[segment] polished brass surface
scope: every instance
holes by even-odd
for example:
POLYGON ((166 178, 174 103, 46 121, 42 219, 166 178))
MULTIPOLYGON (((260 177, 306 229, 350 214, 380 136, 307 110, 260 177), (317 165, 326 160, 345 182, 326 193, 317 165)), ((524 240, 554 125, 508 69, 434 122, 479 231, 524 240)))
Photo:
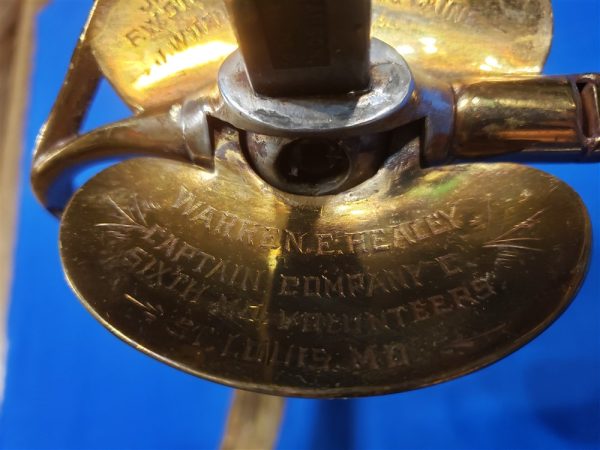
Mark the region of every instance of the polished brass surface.
MULTIPOLYGON (((90 25, 90 44, 104 74, 128 104, 138 110, 172 103, 214 84, 221 63, 237 46, 222 0, 97 0, 96 10, 90 25)), ((501 74, 533 74, 541 71, 550 47, 552 32, 552 12, 550 0, 373 0, 372 35, 393 46, 405 57, 411 66, 446 80, 474 76, 501 74)))
MULTIPOLYGON (((600 160, 600 77, 596 74, 556 77, 538 77, 548 51, 553 27, 550 0, 375 0, 372 20, 373 42, 370 89, 338 96, 275 99, 255 94, 248 82, 239 53, 226 59, 237 47, 223 3, 216 0, 97 0, 50 119, 39 136, 32 172, 32 184, 42 203, 59 217, 68 201, 61 225, 61 253, 68 280, 86 307, 112 332, 144 352, 185 371, 235 387, 277 395, 316 397, 345 397, 398 392, 442 382, 491 364, 527 343, 555 320, 574 297, 587 269, 591 236, 587 214, 576 193, 555 178, 530 168, 506 163, 450 165, 455 160, 508 154, 600 160), (103 75, 138 114, 80 136, 82 119, 103 75), (100 159, 139 157, 110 167, 73 193, 72 175, 83 165, 100 159), (309 148, 327 150, 327 157, 307 166, 309 148)), ((238 401, 244 418, 260 396, 238 401)), ((233 431, 246 432, 243 422, 232 420, 233 431)))
POLYGON ((237 47, 223 0, 97 0, 96 9, 90 25, 90 44, 104 74, 128 104, 137 109, 169 104, 214 84, 217 72, 223 60, 237 47))
POLYGON ((480 158, 517 152, 555 154, 582 160, 598 160, 600 156, 600 109, 597 99, 597 93, 600 86, 600 78, 596 75, 581 76, 533 77, 521 79, 504 78, 500 79, 482 80, 464 84, 455 84, 456 104, 455 132, 452 141, 452 154, 458 158, 480 158))
MULTIPOLYGON (((190 162, 194 162, 194 155, 188 146, 177 114, 165 114, 159 113, 155 115, 139 116, 100 128, 79 137, 61 140, 57 146, 38 146, 31 172, 32 187, 41 202, 55 215, 60 216, 67 202, 73 194, 75 189, 74 178, 80 169, 98 162, 113 159, 122 159, 135 156, 156 156, 190 162), (143 135, 145 139, 139 139, 143 135)), ((41 134, 40 143, 46 143, 45 134, 41 134)))
MULTIPOLYGON (((88 38, 89 28, 87 23, 76 46, 65 78, 52 110, 37 139, 34 156, 34 160, 44 158, 54 147, 63 145, 68 141, 78 136, 79 131, 97 88, 103 75, 97 64, 91 49, 88 38)), ((91 17, 95 16, 93 11, 91 17)))
POLYGON ((373 35, 393 46, 405 57, 411 66, 440 78, 448 80, 474 76, 478 77, 499 74, 536 74, 541 72, 551 44, 553 24, 551 0, 380 0, 374 2, 373 35))
POLYGON ((453 144, 456 155, 460 157, 473 157, 490 156, 529 149, 576 148, 582 149, 583 143, 580 116, 573 85, 566 77, 523 80, 508 80, 482 81, 457 89, 456 133, 453 144))
MULTIPOLYGON (((278 150, 270 150, 275 136, 284 136, 277 141, 286 143, 301 135, 370 140, 369 136, 378 136, 383 148, 372 151, 375 164, 353 164, 353 173, 333 186, 309 186, 298 193, 336 192, 353 186, 364 179, 360 171, 370 174, 378 168, 379 155, 388 151, 386 141, 379 133, 400 131, 417 123, 422 123, 422 158, 425 165, 446 164, 456 159, 488 157, 521 152, 510 156, 516 160, 545 160, 600 161, 600 77, 596 74, 555 77, 509 77, 448 83, 417 73, 414 81, 405 62, 387 58, 387 69, 374 69, 376 83, 371 91, 343 98, 333 97, 314 101, 301 98, 285 101, 248 95, 249 84, 223 81, 224 91, 233 97, 224 101, 224 94, 218 93, 191 98, 166 110, 149 111, 78 137, 77 132, 99 79, 97 70, 91 63, 89 49, 84 40, 76 50, 67 79, 48 122, 40 134, 31 175, 34 189, 41 202, 59 216, 72 192, 71 179, 77 169, 88 163, 111 158, 138 155, 147 155, 187 161, 206 167, 212 167, 212 128, 210 119, 215 118, 247 131, 249 156, 258 172, 280 189, 287 190, 290 186, 278 181, 280 177, 272 169, 278 150), (261 142, 260 148, 254 148, 256 138, 261 142), (385 84, 388 75, 395 81, 385 84), (84 83, 76 79, 87 76, 84 83)), ((373 49, 385 49, 390 47, 374 42, 373 49)))
POLYGON ((488 365, 521 347, 552 323, 571 301, 585 275, 590 243, 590 226, 585 209, 576 193, 561 181, 531 168, 509 164, 473 164, 421 169, 417 140, 391 157, 379 173, 358 187, 338 196, 306 197, 285 194, 270 187, 250 168, 240 150, 237 131, 221 126, 216 133, 215 171, 207 171, 188 164, 158 159, 135 159, 111 167, 88 182, 71 200, 61 223, 61 254, 68 280, 84 304, 112 332, 144 352, 185 371, 239 388, 287 396, 340 397, 397 392, 445 381, 488 365))

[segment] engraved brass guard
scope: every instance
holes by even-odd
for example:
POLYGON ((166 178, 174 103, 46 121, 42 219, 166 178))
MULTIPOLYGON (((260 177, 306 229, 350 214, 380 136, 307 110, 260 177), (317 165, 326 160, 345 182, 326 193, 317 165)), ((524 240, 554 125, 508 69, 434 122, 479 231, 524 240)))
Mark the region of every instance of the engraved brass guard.
POLYGON ((579 197, 564 183, 537 170, 512 164, 470 164, 423 170, 419 166, 416 142, 392 157, 374 178, 345 194, 329 197, 301 197, 276 191, 253 173, 240 151, 237 132, 226 126, 218 132, 215 172, 210 172, 181 163, 155 159, 135 159, 110 168, 94 178, 77 193, 64 214, 61 230, 61 253, 69 282, 90 311, 114 333, 148 354, 188 372, 234 387, 287 396, 342 397, 398 392, 448 380, 494 362, 525 344, 551 323, 571 301, 585 274, 590 243, 590 223, 579 197))
MULTIPOLYGON (((146 109, 179 101, 191 92, 211 86, 222 62, 237 46, 222 0, 184 0, 176 2, 160 2, 153 0, 98 0, 90 27, 90 41, 101 70, 128 104, 137 109, 146 109)), ((396 48, 412 66, 442 79, 453 80, 466 76, 537 74, 541 71, 550 46, 552 33, 552 12, 550 0, 440 0, 373 0, 372 35, 396 48)))
POLYGON ((450 164, 457 159, 513 154, 514 158, 565 155, 574 160, 597 160, 600 156, 600 75, 537 77, 550 46, 552 18, 549 0, 506 0, 456 1, 374 0, 373 34, 386 42, 372 41, 372 90, 335 98, 276 100, 255 95, 244 80, 243 63, 238 55, 221 64, 236 47, 221 1, 182 0, 167 8, 157 0, 97 0, 52 114, 38 141, 31 180, 41 203, 62 219, 60 245, 67 279, 85 306, 110 330, 140 350, 185 371, 234 387, 285 396, 341 397, 392 393, 442 382, 488 365, 521 347, 552 323, 572 300, 586 273, 591 239, 588 215, 577 194, 560 180, 531 168, 509 163, 450 164), (355 176, 340 181, 338 195, 308 196, 282 192, 288 185, 265 181, 273 172, 276 146, 314 135, 355 149, 348 163, 355 176), (83 118, 103 75, 137 113, 129 119, 80 135, 83 118), (115 165, 97 175, 74 194, 69 174, 90 161, 139 156, 115 165), (219 90, 215 89, 218 67, 224 67, 219 90), (357 144, 384 148, 374 155, 357 144))

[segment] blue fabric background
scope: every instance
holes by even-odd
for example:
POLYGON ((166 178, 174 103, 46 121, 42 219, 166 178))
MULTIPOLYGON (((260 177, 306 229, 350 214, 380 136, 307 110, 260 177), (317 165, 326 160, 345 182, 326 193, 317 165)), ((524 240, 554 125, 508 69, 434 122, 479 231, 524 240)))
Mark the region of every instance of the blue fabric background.
MULTIPOLYGON (((16 270, 9 326, 10 346, 6 395, 0 418, 0 449, 215 449, 218 445, 231 395, 231 390, 185 375, 140 354, 111 335, 84 310, 64 282, 57 249, 58 223, 35 202, 28 185, 30 151, 23 156, 21 214, 15 264, 16 270)), ((348 401, 321 401, 293 400, 289 402, 279 449, 600 449, 600 239, 594 243, 592 272, 575 303, 552 328, 524 349, 488 369, 441 386, 400 395, 348 401)), ((86 17, 92 0, 56 0, 40 15, 39 40, 26 140, 30 149, 59 89, 75 42, 86 17)), ((600 71, 600 0, 555 0, 556 35, 546 72, 554 74, 571 72, 600 71)), ((541 166, 573 186, 582 196, 591 213, 596 237, 600 235, 600 165, 579 166, 558 164, 541 166)), ((127 116, 128 112, 108 86, 103 87, 87 124, 88 128, 127 116)))

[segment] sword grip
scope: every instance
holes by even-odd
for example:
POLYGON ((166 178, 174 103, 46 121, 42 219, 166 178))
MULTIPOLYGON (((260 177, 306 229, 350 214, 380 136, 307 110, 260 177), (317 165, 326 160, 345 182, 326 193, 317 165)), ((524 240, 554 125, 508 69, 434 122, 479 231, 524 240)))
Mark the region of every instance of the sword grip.
POLYGON ((370 79, 369 49, 370 45, 371 0, 225 0, 235 30, 251 84, 256 92, 262 95, 275 97, 290 96, 343 94, 368 88, 370 79))

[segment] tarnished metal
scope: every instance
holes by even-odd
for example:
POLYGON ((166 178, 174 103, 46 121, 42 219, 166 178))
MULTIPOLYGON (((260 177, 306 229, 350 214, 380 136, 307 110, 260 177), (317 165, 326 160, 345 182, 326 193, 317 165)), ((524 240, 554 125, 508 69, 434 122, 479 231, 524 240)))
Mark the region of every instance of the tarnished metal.
POLYGON ((393 152, 395 143, 394 133, 378 133, 341 139, 314 138, 279 138, 248 132, 243 139, 243 144, 246 148, 249 161, 260 176, 272 186, 283 191, 303 195, 325 195, 343 192, 369 179, 379 170, 387 156, 393 152))
POLYGON ((136 159, 115 166, 95 177, 75 195, 64 215, 61 228, 61 254, 69 282, 86 306, 110 330, 139 349, 178 368, 235 387, 286 396, 341 397, 396 392, 441 382, 490 364, 525 344, 553 321, 571 301, 585 273, 590 242, 589 218, 577 195, 559 180, 531 168, 501 164, 472 164, 421 170, 418 147, 415 141, 387 161, 382 171, 359 187, 337 196, 303 197, 279 193, 255 174, 240 152, 237 132, 227 127, 218 132, 214 174, 186 164, 154 159, 136 159))
MULTIPOLYGON (((95 13, 90 25, 89 43, 103 73, 128 104, 136 109, 146 109, 174 103, 214 83, 221 63, 237 47, 223 0, 96 0, 95 13)), ((471 1, 373 0, 372 35, 393 46, 406 58, 411 66, 432 74, 439 79, 452 80, 466 76, 484 76, 498 74, 535 74, 540 72, 550 47, 552 32, 552 12, 550 0, 485 0, 471 1)))
MULTIPOLYGON (((539 77, 551 37, 551 10, 548 0, 514 1, 501 0, 437 2, 405 0, 374 1, 373 39, 370 64, 371 89, 332 96, 275 98, 257 94, 248 80, 240 52, 227 57, 236 49, 222 3, 210 1, 98 0, 52 115, 39 140, 32 171, 33 188, 44 205, 61 217, 61 252, 67 278, 85 306, 113 332, 142 351, 183 370, 239 388, 279 395, 330 397, 382 394, 426 386, 463 375, 493 362, 524 345, 554 321, 573 298, 586 272, 591 238, 588 216, 576 193, 560 181, 537 170, 512 164, 452 164, 458 160, 498 156, 597 160, 600 143, 599 75, 539 77), (138 113, 134 117, 79 136, 80 122, 102 74, 138 113), (73 194, 70 176, 83 164, 100 159, 139 156, 108 168, 73 194)), ((323 92, 331 93, 329 82, 323 81, 323 92)))
MULTIPOLYGON (((566 77, 537 77, 478 80, 450 84, 417 72, 412 76, 403 59, 384 43, 373 41, 373 91, 330 97, 316 101, 302 97, 284 100, 256 96, 245 79, 240 59, 234 55, 225 65, 219 91, 214 88, 172 106, 168 111, 147 112, 120 123, 113 124, 78 138, 74 129, 80 122, 80 117, 67 127, 54 128, 54 120, 69 103, 60 99, 48 125, 41 134, 32 172, 33 185, 39 198, 53 211, 59 214, 70 195, 70 176, 75 168, 87 162, 128 154, 149 155, 192 162, 207 167, 212 167, 212 129, 210 118, 231 124, 249 133, 242 138, 256 170, 266 179, 280 189, 301 194, 330 194, 356 186, 378 170, 384 158, 391 150, 388 144, 395 134, 411 137, 417 128, 422 137, 421 159, 427 165, 437 165, 464 158, 480 158, 524 152, 514 158, 563 159, 597 161, 600 157, 600 127, 598 95, 599 77, 595 74, 566 77), (360 150, 342 151, 350 166, 347 173, 341 172, 307 183, 288 183, 275 165, 286 143, 306 137, 324 138, 337 145, 345 145, 339 139, 362 139, 372 158, 366 158, 360 150), (369 143, 374 140, 379 143, 377 150, 369 143)), ((82 45, 78 52, 86 52, 88 48, 82 45)), ((91 96, 94 90, 87 89, 86 93, 91 96)), ((62 94, 67 99, 74 94, 62 94)), ((83 57, 76 54, 76 62, 83 57)))
POLYGON ((371 87, 369 91, 319 97, 299 96, 280 98, 263 96, 254 92, 245 74, 244 63, 240 52, 236 52, 224 62, 219 75, 219 88, 224 107, 214 113, 221 119, 241 129, 269 135, 289 136, 294 135, 304 135, 353 136, 394 127, 388 123, 395 117, 402 114, 405 107, 411 103, 415 87, 412 74, 404 59, 389 45, 375 39, 371 43, 371 87))

